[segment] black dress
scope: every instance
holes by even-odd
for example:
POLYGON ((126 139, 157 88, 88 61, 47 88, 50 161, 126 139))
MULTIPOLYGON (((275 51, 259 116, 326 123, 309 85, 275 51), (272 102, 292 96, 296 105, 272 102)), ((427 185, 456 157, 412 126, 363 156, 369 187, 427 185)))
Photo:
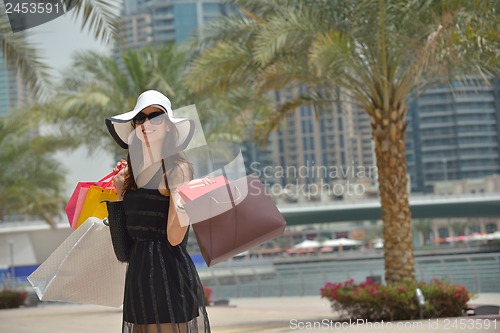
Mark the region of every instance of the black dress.
POLYGON ((157 190, 141 188, 133 191, 126 191, 123 200, 123 209, 127 230, 134 241, 131 252, 125 283, 123 314, 123 333, 145 332, 150 333, 176 332, 203 333, 210 332, 209 322, 205 307, 205 299, 202 285, 194 265, 186 249, 188 232, 183 240, 178 246, 172 246, 167 239, 166 230, 169 205, 169 197, 165 197, 157 190))

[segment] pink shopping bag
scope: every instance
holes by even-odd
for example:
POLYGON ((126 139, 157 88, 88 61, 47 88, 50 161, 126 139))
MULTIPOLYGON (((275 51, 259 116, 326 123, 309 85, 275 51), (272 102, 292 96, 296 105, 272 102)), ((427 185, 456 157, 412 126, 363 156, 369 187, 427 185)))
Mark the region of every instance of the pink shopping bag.
POLYGON ((66 207, 66 212, 70 226, 70 227, 74 229, 78 217, 81 211, 87 193, 90 186, 96 183, 94 182, 79 182, 72 195, 66 207))
POLYGON ((112 178, 116 175, 117 172, 112 172, 96 182, 79 182, 76 187, 66 206, 65 210, 67 215, 69 224, 71 228, 76 229, 76 225, 85 200, 87 194, 90 187, 93 186, 108 187, 111 183, 112 178))

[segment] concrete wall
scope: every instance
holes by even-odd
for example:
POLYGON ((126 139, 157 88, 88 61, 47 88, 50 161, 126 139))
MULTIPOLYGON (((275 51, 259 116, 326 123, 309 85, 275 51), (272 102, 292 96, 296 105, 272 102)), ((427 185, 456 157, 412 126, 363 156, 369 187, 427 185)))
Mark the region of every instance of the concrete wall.
POLYGON ((23 230, 8 232, 3 232, 0 229, 0 267, 11 266, 12 256, 15 266, 32 265, 37 265, 44 261, 70 234, 73 230, 68 228, 54 229, 47 228, 36 230, 23 230), (10 242, 12 242, 13 256, 10 254, 10 242))

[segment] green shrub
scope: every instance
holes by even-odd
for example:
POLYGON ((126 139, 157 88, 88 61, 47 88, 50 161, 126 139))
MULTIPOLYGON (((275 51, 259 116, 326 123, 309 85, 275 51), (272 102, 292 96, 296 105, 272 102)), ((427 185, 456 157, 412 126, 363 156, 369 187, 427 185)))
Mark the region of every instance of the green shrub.
POLYGON ((353 319, 361 319, 369 321, 386 321, 420 319, 420 311, 415 296, 416 289, 420 288, 425 298, 423 313, 424 318, 453 317, 462 315, 471 295, 465 287, 434 279, 431 283, 408 281, 386 285, 375 283, 370 280, 356 285, 352 279, 341 283, 334 283, 328 282, 321 290, 321 297, 329 300, 333 310, 338 311, 341 316, 353 319))
POLYGON ((463 286, 450 284, 444 281, 433 279, 431 283, 422 285, 422 290, 426 299, 426 306, 424 315, 435 318, 440 317, 450 317, 461 316, 463 313, 467 303, 473 295, 463 286))
POLYGON ((4 290, 0 292, 0 309, 5 309, 16 308, 20 307, 20 305, 24 304, 24 300, 25 301, 27 296, 27 292, 22 291, 4 290))

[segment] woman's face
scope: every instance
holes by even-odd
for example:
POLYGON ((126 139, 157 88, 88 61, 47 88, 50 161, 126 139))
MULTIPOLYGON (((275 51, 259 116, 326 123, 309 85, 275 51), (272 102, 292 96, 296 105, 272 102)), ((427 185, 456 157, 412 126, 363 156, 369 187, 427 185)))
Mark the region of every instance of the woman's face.
POLYGON ((164 139, 166 134, 169 130, 169 123, 167 114, 161 109, 155 106, 149 106, 141 111, 132 121, 132 122, 135 127, 136 134, 139 139, 147 144, 160 140, 164 139))

